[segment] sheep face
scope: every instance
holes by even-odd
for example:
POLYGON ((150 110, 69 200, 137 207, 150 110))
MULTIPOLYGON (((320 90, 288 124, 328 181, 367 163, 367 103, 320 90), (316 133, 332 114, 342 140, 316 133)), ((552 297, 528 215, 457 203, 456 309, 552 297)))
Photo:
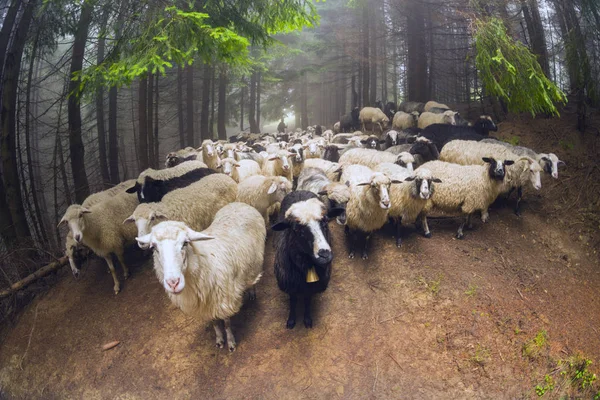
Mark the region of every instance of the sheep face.
POLYGON ((527 158, 528 162, 526 168, 528 168, 529 178, 530 182, 532 186, 535 190, 540 190, 542 186, 541 181, 541 175, 542 169, 538 163, 534 159, 527 158))
POLYGON ((433 178, 430 171, 426 169, 418 169, 416 175, 406 178, 404 182, 415 182, 411 187, 411 197, 416 198, 420 198, 423 200, 427 200, 433 195, 434 191, 434 187, 433 183, 441 183, 442 181, 436 178, 433 178))
POLYGON ((213 157, 215 156, 215 143, 210 140, 205 140, 202 144, 201 148, 198 150, 202 150, 204 156, 213 157))
POLYGON ((388 148, 389 147, 395 146, 399 144, 398 141, 398 132, 395 130, 391 130, 386 133, 386 139, 388 148))
POLYGON ((235 168, 240 167, 240 164, 236 162, 236 160, 232 158, 228 158, 221 160, 220 165, 222 172, 223 173, 231 177, 232 177, 234 169, 235 168))
POLYGON ((287 151, 281 151, 274 155, 271 155, 268 159, 268 161, 272 161, 278 163, 283 171, 289 171, 291 167, 289 160, 290 156, 291 158, 295 154, 287 151))
POLYGON ((284 198, 287 194, 291 192, 292 188, 292 184, 287 178, 283 177, 274 177, 272 181, 273 181, 271 185, 267 190, 267 194, 271 196, 272 203, 282 202, 284 198))
MULTIPOLYGON (((163 285, 166 291, 171 294, 180 294, 184 289, 186 284, 185 279, 185 274, 188 268, 188 252, 194 251, 188 247, 192 246, 192 242, 215 239, 214 237, 192 230, 184 224, 180 222, 170 221, 165 221, 155 226, 149 234, 140 237, 136 237, 137 242, 142 248, 146 247, 154 250, 154 265, 155 271, 159 280, 163 285)), ((195 250, 200 250, 198 245, 195 250)))
MULTIPOLYGON (((166 156, 165 167, 170 168, 174 167, 184 162, 189 161, 197 160, 197 154, 178 154, 178 152, 171 152, 166 156)), ((196 151, 193 149, 191 150, 194 152, 196 151)))
POLYGON ((481 115, 479 121, 478 121, 483 133, 484 133, 486 137, 489 133, 491 131, 495 132, 498 131, 498 127, 496 125, 493 121, 491 117, 486 115, 481 115))
MULTIPOLYGON (((168 219, 167 216, 157 211, 151 210, 146 204, 142 204, 136 208, 133 215, 132 215, 123 221, 123 224, 135 223, 139 237, 149 234, 153 226, 160 222, 168 219)), ((143 249, 148 249, 145 247, 139 246, 143 249)))
POLYGON ((398 155, 395 164, 399 165, 408 169, 409 173, 412 173, 414 169, 413 165, 415 161, 413 155, 407 152, 403 152, 398 155))
POLYGON ((85 229, 85 221, 84 214, 91 213, 89 209, 79 205, 70 205, 66 211, 65 214, 61 220, 58 225, 65 223, 68 225, 70 231, 73 238, 76 243, 81 243, 85 229))
POLYGON ((424 162, 432 161, 439 159, 439 152, 435 144, 425 138, 419 138, 413 145, 410 150, 410 153, 414 155, 418 154, 422 156, 424 162))
POLYGON ((289 149, 290 152, 295 154, 293 160, 294 164, 300 164, 305 161, 304 160, 304 147, 301 145, 296 144, 289 149))
POLYGON ((223 155, 225 151, 225 147, 223 143, 218 142, 218 143, 215 144, 215 149, 218 155, 221 156, 223 155))
POLYGON ((547 173, 551 175, 554 179, 558 179, 558 167, 567 165, 563 161, 559 160, 557 156, 553 152, 548 154, 540 154, 538 157, 538 162, 543 170, 547 173))
POLYGON ((366 148, 371 149, 379 149, 379 140, 374 136, 370 136, 370 137, 364 140, 361 140, 361 144, 366 148))
POLYGON ((327 225, 329 219, 338 216, 344 209, 332 209, 326 212, 326 208, 322 202, 315 198, 295 203, 286 211, 284 219, 271 227, 275 231, 291 230, 292 235, 295 236, 294 241, 301 249, 303 253, 311 256, 312 260, 316 265, 324 266, 332 262, 333 254, 328 239, 329 233, 327 225))
POLYGON ((485 157, 481 159, 489 165, 488 174, 492 180, 503 181, 506 174, 505 166, 509 166, 514 164, 514 160, 496 160, 493 158, 485 157))
POLYGON ((369 182, 360 183, 356 186, 368 186, 369 195, 373 196, 378 200, 379 204, 382 209, 389 209, 391 205, 389 194, 390 184, 391 186, 391 180, 385 174, 381 173, 374 173, 371 178, 369 182))
POLYGON ((308 154, 313 158, 317 158, 320 157, 320 154, 322 146, 319 142, 315 140, 310 140, 304 147, 308 150, 308 154))
POLYGON ((456 112, 450 111, 445 111, 443 115, 443 122, 446 124, 452 125, 456 125, 456 120, 455 118, 456 112))
POLYGON ((323 191, 319 192, 319 196, 327 196, 329 204, 329 209, 343 209, 344 211, 340 213, 340 215, 336 217, 336 222, 341 225, 346 225, 346 212, 345 214, 346 206, 351 196, 351 192, 349 187, 349 183, 343 184, 334 182, 327 185, 323 191))

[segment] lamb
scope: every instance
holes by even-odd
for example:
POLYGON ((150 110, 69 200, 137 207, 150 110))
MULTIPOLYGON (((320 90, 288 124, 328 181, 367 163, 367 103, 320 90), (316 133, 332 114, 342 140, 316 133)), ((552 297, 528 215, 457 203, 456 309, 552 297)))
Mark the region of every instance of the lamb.
POLYGON ((87 247, 97 255, 105 259, 114 281, 114 291, 117 295, 120 290, 120 284, 116 274, 111 255, 116 255, 124 271, 124 278, 127 279, 129 272, 123 258, 124 246, 135 239, 135 229, 129 226, 123 226, 122 221, 131 214, 139 203, 136 197, 126 192, 120 192, 90 207, 74 204, 68 207, 59 224, 67 224, 74 241, 87 247))
POLYGON ((251 160, 245 160, 237 161, 232 158, 225 158, 220 160, 220 166, 223 173, 231 177, 234 181, 238 183, 242 181, 251 176, 258 175, 261 173, 261 169, 260 165, 256 162, 251 160))
POLYGON ((426 162, 435 160, 439 158, 439 153, 437 147, 432 142, 425 138, 420 137, 412 144, 406 144, 390 147, 384 151, 394 154, 400 154, 404 152, 408 152, 414 156, 414 166, 419 166, 426 162))
POLYGON ((285 196, 292 190, 292 182, 281 176, 267 176, 257 175, 248 178, 238 185, 237 201, 245 203, 257 209, 264 219, 266 225, 269 223, 269 209, 282 201, 285 196))
POLYGON ((417 126, 419 118, 419 112, 406 113, 402 111, 397 111, 393 118, 392 125, 392 129, 402 130, 413 127, 417 126))
POLYGON ((421 113, 425 110, 424 109, 425 104, 420 102, 419 102, 406 101, 402 102, 398 108, 399 111, 402 111, 408 113, 416 112, 421 113))
MULTIPOLYGON (((349 186, 345 184, 331 181, 322 169, 318 168, 305 168, 299 176, 297 190, 302 190, 309 191, 321 196, 321 201, 330 208, 345 208, 350 196, 349 186)), ((344 225, 346 220, 345 212, 336 218, 339 224, 344 225)))
POLYGON ((174 167, 162 170, 147 169, 140 174, 135 184, 126 190, 127 193, 137 193, 139 202, 155 202, 160 201, 165 194, 172 190, 184 187, 203 178, 215 172, 207 167, 203 162, 195 161, 188 161, 174 167))
MULTIPOLYGON (((434 191, 434 183, 441 183, 441 180, 433 177, 432 172, 425 168, 418 168, 412 175, 406 169, 394 164, 388 163, 384 163, 377 166, 377 171, 384 173, 392 179, 404 182, 398 185, 392 185, 390 191, 390 198, 391 204, 388 215, 395 220, 396 230, 396 246, 400 248, 403 236, 402 227, 414 223, 426 205, 434 191)), ((432 233, 426 232, 425 237, 430 238, 432 233)))
POLYGON ((359 241, 363 239, 362 254, 362 260, 368 259, 368 243, 371 233, 381 228, 387 220, 390 203, 389 191, 391 183, 401 183, 397 181, 393 181, 383 173, 374 171, 367 167, 360 165, 350 165, 343 168, 341 182, 348 183, 351 190, 351 195, 346 207, 346 231, 349 241, 349 258, 353 259, 355 255, 355 248, 359 241))
POLYGON ((396 155, 386 152, 368 149, 353 149, 344 153, 340 158, 340 163, 345 165, 358 164, 374 169, 378 165, 385 162, 395 163, 408 169, 412 172, 413 168, 414 158, 410 153, 406 152, 396 155))
POLYGON ((331 265, 333 258, 329 228, 327 224, 329 218, 334 218, 344 210, 339 208, 328 209, 318 198, 316 194, 302 190, 288 194, 283 200, 277 223, 271 227, 277 232, 274 269, 279 288, 289 295, 289 314, 286 324, 287 329, 294 329, 296 322, 296 306, 298 296, 302 296, 304 300, 304 316, 303 321, 306 328, 312 328, 313 324, 310 308, 312 295, 326 291, 331 275, 331 265))
POLYGON ((433 124, 424 129, 418 136, 431 140, 440 151, 446 143, 452 140, 469 140, 478 141, 484 139, 488 136, 490 131, 498 131, 497 127, 489 116, 482 115, 473 125, 472 127, 454 126, 443 124, 433 124))
POLYGON ((335 182, 339 181, 341 173, 341 169, 342 169, 340 164, 336 162, 331 162, 326 160, 320 159, 307 159, 304 164, 304 168, 316 168, 320 169, 324 171, 328 179, 335 182))
POLYGON ((433 101, 427 101, 429 102, 425 103, 423 111, 425 112, 429 112, 431 108, 439 108, 447 110, 451 109, 447 105, 433 101))
POLYGON ((366 132, 365 125, 370 123, 371 127, 371 131, 374 132, 375 125, 379 126, 379 131, 382 133, 387 126, 389 122, 389 118, 385 115, 381 109, 372 107, 364 107, 359 114, 359 120, 361 124, 363 132, 366 132))
POLYGON ((198 150, 202 152, 202 159, 204 163, 206 163, 207 167, 211 169, 217 171, 219 162, 219 157, 217 152, 215 148, 215 144, 212 140, 208 139, 203 141, 201 146, 198 150))
POLYGON ((166 156, 165 167, 170 168, 174 167, 184 162, 197 160, 202 162, 202 154, 198 151, 192 147, 186 147, 186 148, 179 150, 175 152, 171 152, 166 156))
POLYGON ((359 129, 360 123, 359 114, 359 109, 356 107, 349 113, 342 116, 340 120, 340 132, 351 132, 359 129))
POLYGON ((459 240, 464 238, 463 230, 465 225, 471 226, 471 217, 474 212, 481 211, 484 224, 489 219, 488 208, 504 189, 506 172, 505 167, 514 164, 514 160, 500 160, 486 156, 482 161, 490 165, 470 165, 466 166, 440 161, 433 161, 426 163, 414 172, 419 173, 419 170, 426 169, 430 171, 432 175, 444 183, 437 186, 430 200, 423 209, 422 224, 426 237, 431 235, 427 222, 427 215, 436 210, 447 212, 461 212, 465 217, 457 232, 456 236, 459 240))
POLYGON ((338 162, 340 157, 339 149, 337 146, 333 145, 329 145, 325 147, 322 159, 333 162, 338 162))
POLYGON ((514 212, 520 216, 520 204, 522 197, 522 187, 529 181, 535 190, 541 189, 541 180, 540 173, 542 169, 536 161, 528 157, 520 157, 511 152, 509 148, 503 145, 459 140, 455 140, 446 144, 440 154, 440 159, 449 162, 453 162, 462 165, 466 165, 481 164, 481 158, 491 156, 497 158, 511 159, 516 160, 515 165, 511 168, 507 170, 506 186, 505 191, 509 191, 509 197, 513 189, 517 188, 518 196, 514 212))
POLYGON ((425 112, 420 115, 418 122, 418 128, 424 129, 429 126, 435 124, 441 124, 456 125, 455 117, 457 113, 449 110, 441 114, 436 114, 428 112, 425 112))
POLYGON ((558 179, 558 167, 567 165, 553 153, 537 153, 531 149, 521 146, 517 146, 495 139, 488 138, 480 141, 483 143, 488 143, 499 144, 508 147, 511 151, 513 153, 519 156, 527 156, 537 161, 540 166, 547 174, 551 175, 554 179, 558 179))
POLYGON ((226 205, 235 201, 237 196, 237 186, 232 178, 223 174, 213 174, 187 187, 170 192, 158 203, 143 203, 137 206, 131 215, 122 222, 125 224, 134 223, 137 228, 137 235, 142 236, 148 234, 153 226, 164 220, 174 220, 183 222, 193 229, 198 230, 206 229, 211 223, 217 211, 226 205))
POLYGON ((242 203, 230 203, 217 212, 211 225, 202 232, 195 231, 182 222, 166 221, 155 226, 149 234, 136 238, 140 245, 156 249, 153 253, 155 274, 173 304, 182 310, 184 314, 207 320, 212 320, 216 335, 216 346, 223 349, 225 342, 219 320, 223 320, 227 338, 228 349, 232 353, 236 347, 236 341, 231 329, 230 318, 238 313, 242 305, 244 293, 248 291, 252 300, 256 297, 255 287, 262 275, 266 234, 264 222, 259 213, 251 207, 242 203))
POLYGON ((282 176, 287 178, 291 183, 293 180, 293 169, 290 163, 289 157, 291 157, 295 154, 286 150, 280 150, 275 154, 270 155, 263 166, 262 170, 262 174, 266 176, 282 176))

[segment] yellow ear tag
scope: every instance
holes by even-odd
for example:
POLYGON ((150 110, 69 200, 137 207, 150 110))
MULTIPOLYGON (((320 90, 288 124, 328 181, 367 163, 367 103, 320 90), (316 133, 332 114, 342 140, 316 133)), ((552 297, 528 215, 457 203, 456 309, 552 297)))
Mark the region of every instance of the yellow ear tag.
POLYGON ((307 283, 313 283, 319 281, 319 278, 314 267, 313 267, 308 270, 306 280, 307 283))

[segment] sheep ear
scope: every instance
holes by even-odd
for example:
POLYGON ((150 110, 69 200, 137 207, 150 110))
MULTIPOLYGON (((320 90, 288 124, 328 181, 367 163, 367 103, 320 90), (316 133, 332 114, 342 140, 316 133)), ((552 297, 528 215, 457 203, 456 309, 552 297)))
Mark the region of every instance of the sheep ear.
POLYGON ((379 143, 382 144, 386 143, 386 140, 379 140, 379 143))
POLYGON ((413 176, 409 177, 408 177, 403 181, 406 182, 410 182, 415 180, 416 178, 413 176))
POLYGON ((345 212, 345 208, 341 207, 335 207, 328 210, 327 215, 328 218, 335 218, 341 215, 345 212))
POLYGON ((153 218, 157 220, 167 220, 168 218, 165 214, 158 212, 154 212, 153 214, 153 218))
POLYGON ((549 162, 547 161, 552 161, 547 157, 543 156, 542 158, 541 156, 541 160, 545 161, 549 162))
POLYGON ((391 184, 398 184, 403 183, 403 181, 397 180, 391 180, 391 184))
POLYGON ((91 213, 93 212, 86 208, 84 208, 82 207, 79 212, 80 216, 81 215, 89 213, 91 213))
POLYGON ((345 184, 347 187, 350 187, 350 182, 348 181, 346 181, 345 184))
POLYGON ((365 183, 360 183, 355 186, 368 186, 372 184, 369 182, 363 182, 365 183))
POLYGON ((198 232, 188 228, 186 241, 187 243, 197 241, 211 240, 216 238, 215 237, 198 232))
POLYGON ((557 162, 557 166, 559 167, 564 166, 562 167, 566 167, 566 163, 564 161, 560 160, 557 162))
POLYGON ((151 243, 151 233, 150 233, 143 236, 135 238, 138 243, 138 246, 142 248, 149 246, 149 248, 153 248, 154 247, 151 243))
POLYGON ((325 196, 327 195, 327 191, 325 190, 323 191, 318 192, 318 195, 321 196, 325 196))
POLYGON ((483 157, 482 160, 487 163, 491 163, 493 162, 491 158, 485 157, 483 157))
POLYGON ((238 163, 233 164, 236 166, 234 167, 240 167, 242 166, 238 163))
POLYGON ((272 184, 269 188, 267 192, 267 194, 271 194, 275 192, 277 189, 277 185, 276 183, 272 183, 272 184))
POLYGON ((417 137, 415 136, 408 136, 406 140, 407 144, 412 144, 416 142, 417 137))
POLYGON ((360 140, 360 143, 365 144, 367 143, 367 140, 360 140))
POLYGON ((505 160, 504 163, 505 166, 509 166, 514 164, 515 162, 512 160, 505 160))
POLYGON ((126 224, 135 222, 135 219, 133 215, 127 218, 123 221, 123 224, 126 224))
POLYGON ((67 223, 67 221, 64 216, 63 217, 57 225, 57 228, 61 226, 62 224, 67 223))
POLYGON ((278 159, 279 158, 275 155, 270 156, 267 160, 270 161, 274 161, 278 159))
POLYGON ((274 231, 282 231, 289 228, 290 226, 290 224, 289 223, 285 221, 281 221, 271 226, 271 229, 274 231))
POLYGON ((127 193, 135 193, 137 192, 139 187, 140 187, 139 183, 135 182, 137 183, 135 185, 131 187, 126 190, 127 193))
POLYGON ((432 178, 432 180, 430 181, 437 183, 442 183, 442 180, 438 178, 432 178))

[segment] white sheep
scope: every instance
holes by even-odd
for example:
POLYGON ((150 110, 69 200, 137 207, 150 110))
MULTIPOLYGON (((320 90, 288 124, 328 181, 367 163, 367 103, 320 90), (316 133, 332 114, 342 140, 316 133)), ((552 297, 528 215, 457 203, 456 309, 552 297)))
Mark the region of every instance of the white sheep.
POLYGON ((255 161, 251 160, 243 160, 237 161, 233 158, 224 158, 220 160, 220 167, 223 173, 231 177, 234 181, 238 183, 251 176, 258 175, 261 173, 261 168, 259 164, 255 161))
POLYGON ((419 117, 419 112, 406 113, 402 111, 397 111, 393 118, 392 125, 392 129, 402 130, 417 126, 419 117))
POLYGON ((448 110, 441 114, 437 114, 429 112, 425 112, 421 114, 418 120, 418 128, 424 129, 430 125, 437 124, 441 124, 456 125, 456 120, 455 118, 457 113, 453 111, 448 110))
POLYGON ((412 172, 413 168, 413 164, 415 161, 413 155, 407 152, 403 152, 397 155, 387 152, 369 149, 351 149, 343 154, 340 158, 340 164, 347 165, 356 164, 363 165, 372 169, 376 168, 380 163, 395 163, 406 168, 412 172))
POLYGON ((304 168, 316 168, 320 169, 324 171, 328 179, 334 182, 339 181, 341 173, 341 165, 338 163, 325 160, 321 159, 309 159, 304 161, 304 168))
POLYGON ((471 226, 471 215, 478 210, 482 213, 482 220, 485 224, 489 218, 488 209, 505 187, 505 167, 513 164, 514 160, 498 160, 487 157, 483 160, 487 165, 462 165, 441 161, 429 161, 416 170, 426 169, 430 171, 432 175, 441 180, 441 184, 437 185, 430 202, 426 203, 422 216, 423 228, 426 235, 430 235, 427 219, 427 215, 433 211, 454 212, 461 212, 465 218, 458 229, 456 237, 460 239, 464 238, 463 229, 465 225, 471 226))
POLYGON ((139 203, 135 195, 124 192, 120 192, 88 208, 81 205, 74 204, 68 207, 59 224, 66 223, 69 227, 72 236, 75 242, 84 244, 97 255, 105 259, 113 278, 115 295, 120 292, 120 284, 116 274, 111 255, 115 254, 123 267, 125 280, 130 275, 123 258, 124 248, 127 243, 133 242, 136 231, 134 227, 122 225, 123 220, 132 213, 139 203))
POLYGON ((376 124, 379 128, 381 134, 389 123, 389 119, 381 109, 373 107, 364 107, 359 114, 359 120, 361 124, 363 132, 366 132, 365 125, 370 123, 371 127, 371 132, 375 132, 373 131, 376 124))
POLYGON ((325 140, 327 145, 328 144, 331 143, 334 136, 334 131, 328 129, 324 131, 322 136, 325 140))
POLYGON ((238 191, 236 201, 245 203, 253 207, 258 210, 265 220, 265 224, 269 224, 269 209, 281 202, 287 193, 291 192, 292 188, 292 183, 287 178, 280 176, 267 176, 258 175, 247 178, 238 185, 238 191))
POLYGON ((429 112, 430 109, 435 108, 449 109, 451 108, 442 103, 439 103, 435 101, 428 101, 425 105, 423 109, 424 112, 429 112))
POLYGON ((233 203, 224 207, 216 214, 213 222, 206 230, 199 232, 192 229, 182 222, 168 221, 156 225, 148 235, 136 238, 139 244, 155 249, 153 253, 155 274, 173 303, 186 314, 204 320, 212 320, 216 335, 216 347, 223 348, 225 342, 219 320, 224 321, 229 352, 236 349, 236 341, 231 329, 230 318, 238 313, 242 305, 244 293, 248 290, 251 298, 256 298, 255 286, 262 275, 266 233, 264 221, 256 210, 244 203, 233 203))
MULTIPOLYGON (((344 208, 349 200, 351 194, 349 185, 333 181, 327 177, 326 172, 319 168, 304 168, 298 178, 298 182, 296 190, 303 190, 312 192, 320 196, 324 204, 329 205, 329 209, 336 208, 344 208)), ((346 220, 345 213, 337 217, 337 222, 344 226, 346 220)))
POLYGON ((312 139, 307 142, 304 146, 305 150, 305 158, 308 159, 317 158, 321 158, 323 148, 324 148, 326 143, 323 138, 318 138, 316 139, 312 139))
POLYGON ((536 191, 541 189, 541 174, 542 169, 538 163, 534 159, 527 157, 521 157, 511 152, 511 148, 498 144, 461 140, 454 140, 449 142, 445 145, 440 153, 440 160, 465 165, 484 164, 482 157, 492 157, 498 159, 510 159, 515 161, 515 165, 507 169, 506 185, 504 192, 509 192, 509 196, 516 187, 518 194, 514 212, 520 216, 520 204, 522 197, 522 187, 529 182, 536 191))
POLYGON ((160 202, 148 203, 143 203, 137 206, 130 216, 123 220, 123 224, 134 223, 137 228, 137 235, 142 236, 148 234, 153 226, 164 220, 174 220, 183 222, 192 228, 198 230, 206 229, 211 223, 217 211, 226 205, 235 201, 237 194, 237 185, 233 179, 223 174, 212 174, 195 183, 180 189, 167 193, 160 202))
POLYGON ((333 131, 335 134, 340 133, 340 121, 336 122, 333 126, 333 131))
MULTIPOLYGON (((396 228, 396 246, 400 247, 403 234, 402 227, 410 224, 414 224, 417 218, 422 212, 434 191, 434 183, 441 183, 440 179, 434 177, 429 169, 423 168, 419 168, 411 174, 407 169, 391 163, 385 163, 378 166, 377 171, 385 173, 390 179, 404 182, 397 185, 392 185, 390 191, 390 198, 391 204, 388 215, 395 220, 396 228)), ((425 237, 430 238, 432 233, 425 231, 425 237)))
POLYGON ((268 157, 263 166, 262 171, 263 176, 282 176, 287 178, 291 183, 293 180, 293 165, 290 161, 290 158, 295 155, 287 150, 278 150, 276 154, 272 154, 268 157))
POLYGON ((202 142, 201 146, 198 150, 202 152, 202 160, 210 169, 217 170, 219 162, 219 156, 215 148, 215 144, 211 139, 207 139, 202 142))
POLYGON ((371 233, 381 228, 387 220, 390 203, 389 191, 392 181, 383 173, 373 171, 369 168, 361 165, 350 165, 344 167, 341 179, 342 184, 348 182, 352 194, 346 206, 346 230, 349 240, 349 258, 354 258, 356 243, 363 238, 362 259, 368 259, 367 253, 368 243, 371 233))

